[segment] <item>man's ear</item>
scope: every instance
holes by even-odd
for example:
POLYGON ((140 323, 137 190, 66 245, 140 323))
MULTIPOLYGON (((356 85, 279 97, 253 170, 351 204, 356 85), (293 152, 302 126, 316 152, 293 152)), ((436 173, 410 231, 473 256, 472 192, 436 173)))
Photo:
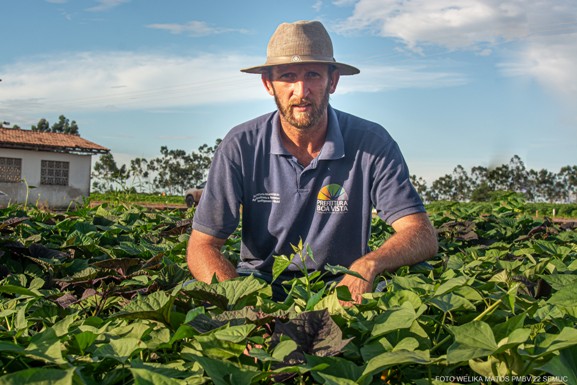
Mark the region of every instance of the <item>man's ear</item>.
POLYGON ((261 79, 264 86, 268 93, 272 96, 274 96, 274 91, 272 83, 270 80, 269 76, 266 74, 264 73, 261 75, 261 79))
POLYGON ((336 69, 330 73, 330 87, 329 91, 331 95, 332 94, 336 91, 336 88, 340 78, 340 74, 338 70, 336 69))

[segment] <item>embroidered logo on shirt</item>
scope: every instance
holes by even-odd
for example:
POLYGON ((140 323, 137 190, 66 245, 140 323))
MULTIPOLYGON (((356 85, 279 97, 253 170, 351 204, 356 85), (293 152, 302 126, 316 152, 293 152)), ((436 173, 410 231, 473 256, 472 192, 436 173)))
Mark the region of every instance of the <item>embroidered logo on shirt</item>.
POLYGON ((317 213, 325 214, 336 213, 343 213, 348 211, 348 195, 343 187, 337 184, 330 184, 321 188, 317 196, 317 213))
POLYGON ((280 194, 278 193, 258 193, 254 195, 253 196, 252 201, 256 203, 280 203, 280 194))

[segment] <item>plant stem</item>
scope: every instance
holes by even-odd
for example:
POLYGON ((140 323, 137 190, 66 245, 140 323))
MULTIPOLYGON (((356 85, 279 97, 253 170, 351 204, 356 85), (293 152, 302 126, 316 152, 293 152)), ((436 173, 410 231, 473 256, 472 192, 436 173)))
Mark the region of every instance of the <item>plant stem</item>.
POLYGON ((509 289, 505 295, 498 300, 496 301, 475 318, 474 321, 479 321, 483 319, 485 315, 489 313, 497 307, 503 302, 503 298, 504 298, 510 295, 513 291, 517 291, 518 287, 519 287, 519 283, 516 283, 509 289))

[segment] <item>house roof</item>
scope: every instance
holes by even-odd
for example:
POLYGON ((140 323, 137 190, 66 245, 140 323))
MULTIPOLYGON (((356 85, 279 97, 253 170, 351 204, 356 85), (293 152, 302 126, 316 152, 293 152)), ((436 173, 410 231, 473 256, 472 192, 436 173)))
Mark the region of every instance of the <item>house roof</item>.
POLYGON ((11 128, 0 128, 0 148, 11 148, 44 151, 76 153, 101 154, 110 152, 109 149, 89 141, 78 136, 60 133, 40 132, 11 128))

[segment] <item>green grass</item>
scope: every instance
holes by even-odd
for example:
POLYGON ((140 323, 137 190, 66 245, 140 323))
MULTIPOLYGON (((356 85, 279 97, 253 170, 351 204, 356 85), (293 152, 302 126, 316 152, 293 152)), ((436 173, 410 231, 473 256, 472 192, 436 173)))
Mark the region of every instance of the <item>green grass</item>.
POLYGON ((137 193, 113 192, 107 193, 91 193, 89 199, 92 202, 109 202, 114 203, 118 202, 133 203, 144 203, 167 204, 185 204, 184 196, 180 195, 172 196, 168 195, 164 195, 157 193, 153 194, 137 193))

